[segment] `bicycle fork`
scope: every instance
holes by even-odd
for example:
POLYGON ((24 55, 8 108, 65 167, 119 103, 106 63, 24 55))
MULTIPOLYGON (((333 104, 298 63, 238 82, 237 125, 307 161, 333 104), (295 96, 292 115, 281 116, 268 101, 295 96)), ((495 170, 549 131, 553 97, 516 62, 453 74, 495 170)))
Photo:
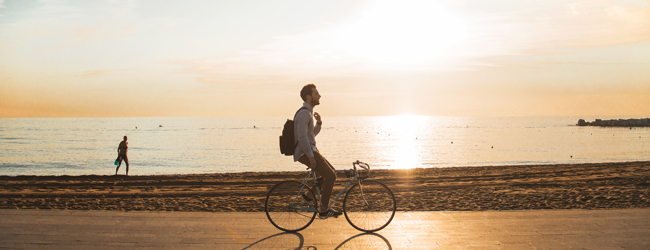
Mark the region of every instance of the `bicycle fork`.
POLYGON ((362 198, 364 202, 367 206, 369 208, 371 208, 370 204, 369 204, 365 198, 365 194, 364 194, 361 182, 361 180, 359 180, 359 187, 361 195, 362 198))

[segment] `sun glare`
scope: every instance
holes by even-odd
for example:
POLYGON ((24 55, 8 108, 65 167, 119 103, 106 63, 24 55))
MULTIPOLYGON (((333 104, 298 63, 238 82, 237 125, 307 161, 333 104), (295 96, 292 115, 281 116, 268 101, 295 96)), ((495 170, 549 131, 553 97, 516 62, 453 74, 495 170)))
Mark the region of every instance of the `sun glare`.
POLYGON ((467 23, 450 9, 435 1, 384 1, 377 4, 374 8, 363 11, 363 17, 356 23, 349 27, 346 36, 349 40, 345 44, 352 47, 351 53, 365 60, 376 63, 387 63, 418 64, 432 62, 441 63, 453 56, 456 50, 450 48, 463 44, 461 43, 467 39, 467 23))

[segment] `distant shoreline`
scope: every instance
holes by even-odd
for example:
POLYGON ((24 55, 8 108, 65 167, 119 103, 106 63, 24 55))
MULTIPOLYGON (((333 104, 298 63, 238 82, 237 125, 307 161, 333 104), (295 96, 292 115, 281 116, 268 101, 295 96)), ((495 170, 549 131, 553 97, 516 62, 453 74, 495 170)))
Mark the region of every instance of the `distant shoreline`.
POLYGON ((596 119, 592 122, 587 122, 583 119, 578 120, 577 126, 587 126, 610 127, 650 127, 650 118, 643 118, 641 119, 612 119, 608 120, 596 119))
MULTIPOLYGON (((650 161, 635 162, 568 164, 411 169, 407 170, 373 170, 373 179, 381 181, 392 189, 398 201, 398 211, 463 211, 496 210, 565 209, 643 208, 650 207, 650 161)), ((90 175, 80 176, 0 176, 0 209, 63 209, 86 210, 162 211, 219 211, 260 212, 264 210, 264 201, 267 190, 279 181, 303 178, 307 171, 286 172, 257 172, 177 175, 109 176, 90 175)), ((345 178, 339 175, 335 192, 341 189, 345 178)))

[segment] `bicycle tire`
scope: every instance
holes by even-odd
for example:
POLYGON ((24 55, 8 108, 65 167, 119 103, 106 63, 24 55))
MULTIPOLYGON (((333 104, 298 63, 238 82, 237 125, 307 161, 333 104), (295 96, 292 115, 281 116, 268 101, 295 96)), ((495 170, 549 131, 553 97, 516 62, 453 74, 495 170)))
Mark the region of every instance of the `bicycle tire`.
MULTIPOLYGON (((310 225, 314 220, 316 215, 316 210, 310 211, 297 208, 295 206, 316 208, 317 202, 315 198, 310 202, 303 199, 299 193, 302 184, 297 181, 285 181, 275 185, 268 193, 265 203, 265 212, 270 222, 278 229, 288 232, 296 232, 304 229, 310 225)), ((315 197, 312 190, 305 185, 302 192, 310 197, 315 197)))
POLYGON ((355 228, 364 232, 374 232, 385 228, 392 220, 396 211, 396 203, 395 198, 391 190, 386 186, 379 182, 371 180, 362 180, 360 186, 359 183, 354 184, 346 194, 343 204, 343 210, 346 220, 355 228))

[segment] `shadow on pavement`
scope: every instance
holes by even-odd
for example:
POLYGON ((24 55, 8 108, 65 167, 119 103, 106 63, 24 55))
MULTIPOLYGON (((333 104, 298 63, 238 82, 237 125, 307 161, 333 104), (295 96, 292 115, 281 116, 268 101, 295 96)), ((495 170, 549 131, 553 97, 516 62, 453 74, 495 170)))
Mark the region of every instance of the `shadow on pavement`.
MULTIPOLYGON (((317 250, 317 246, 304 246, 304 237, 299 233, 293 233, 283 232, 266 237, 251 244, 243 249, 283 249, 306 250, 317 250)), ((385 249, 392 250, 390 243, 384 236, 374 233, 362 233, 351 237, 339 244, 335 249, 385 249)))
POLYGON ((294 233, 285 232, 272 235, 257 241, 248 246, 242 249, 273 249, 277 248, 286 249, 302 249, 304 242, 304 237, 299 233, 294 233))
POLYGON ((346 240, 336 247, 335 249, 385 249, 392 250, 392 247, 390 243, 386 238, 379 234, 375 233, 361 233, 350 238, 346 240))

